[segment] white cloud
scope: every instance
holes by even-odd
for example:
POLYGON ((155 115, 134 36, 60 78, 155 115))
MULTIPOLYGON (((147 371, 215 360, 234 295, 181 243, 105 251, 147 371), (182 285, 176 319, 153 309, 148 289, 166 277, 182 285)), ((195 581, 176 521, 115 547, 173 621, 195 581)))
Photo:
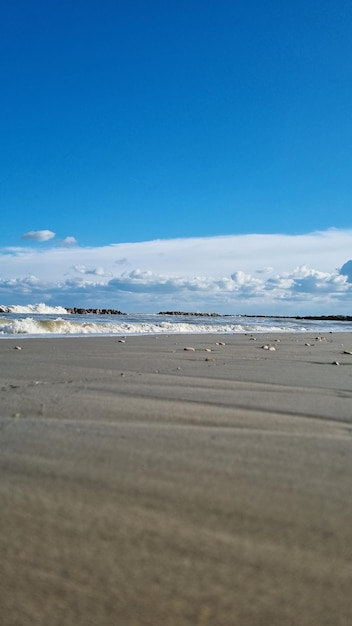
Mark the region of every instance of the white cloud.
POLYGON ((352 283, 352 260, 349 260, 342 266, 339 273, 342 275, 347 277, 347 281, 351 283, 352 283))
POLYGON ((68 236, 61 240, 60 239, 60 244, 63 246, 68 246, 66 247, 77 245, 78 242, 77 241, 75 237, 71 236, 68 236))
POLYGON ((29 240, 36 241, 40 242, 47 241, 55 237, 55 233, 49 230, 41 230, 39 231, 30 231, 26 233, 23 234, 21 238, 25 240, 29 240))
POLYGON ((164 308, 262 314, 346 314, 350 312, 352 301, 352 271, 348 261, 352 250, 352 231, 329 230, 300 236, 278 235, 253 235, 190 239, 162 240, 138 243, 115 244, 93 248, 73 246, 38 249, 33 247, 9 248, 0 251, 0 264, 2 275, 0 282, 0 304, 23 304, 44 301, 65 306, 89 306, 112 307, 127 311, 156 311, 164 308))
POLYGON ((89 269, 84 265, 78 265, 73 267, 74 270, 80 274, 97 276, 102 277, 111 277, 113 273, 105 271, 104 267, 98 266, 99 267, 89 269))

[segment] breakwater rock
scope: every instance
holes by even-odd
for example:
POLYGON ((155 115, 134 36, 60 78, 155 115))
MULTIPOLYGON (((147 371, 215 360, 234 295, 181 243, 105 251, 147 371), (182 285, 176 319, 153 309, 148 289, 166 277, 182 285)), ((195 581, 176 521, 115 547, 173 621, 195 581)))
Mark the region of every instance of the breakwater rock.
POLYGON ((324 321, 348 321, 348 322, 352 321, 352 316, 344 315, 325 315, 321 316, 308 316, 300 317, 302 316, 297 316, 293 319, 301 320, 305 320, 324 321))
POLYGON ((82 315, 86 314, 109 315, 125 315, 127 314, 120 311, 121 310, 111 309, 88 308, 66 307, 67 312, 71 314, 75 314, 82 315))
POLYGON ((352 316, 344 315, 320 315, 314 316, 310 315, 302 316, 266 315, 258 315, 254 314, 252 315, 244 314, 240 314, 239 317, 248 318, 252 318, 254 317, 262 319, 289 319, 296 320, 327 321, 331 321, 352 322, 352 316))
POLYGON ((179 316, 185 316, 206 317, 221 317, 221 315, 217 313, 213 313, 193 312, 171 311, 163 311, 158 313, 158 315, 179 316))

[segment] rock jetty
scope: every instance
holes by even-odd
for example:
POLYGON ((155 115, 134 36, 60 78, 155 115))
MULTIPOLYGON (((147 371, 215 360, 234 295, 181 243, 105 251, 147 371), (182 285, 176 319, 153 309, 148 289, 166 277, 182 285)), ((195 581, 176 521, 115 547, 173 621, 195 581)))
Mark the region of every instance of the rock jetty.
POLYGON ((162 311, 157 313, 159 314, 157 315, 179 316, 186 316, 205 317, 221 317, 221 315, 217 313, 212 313, 194 312, 172 311, 162 311))
POLYGON ((82 315, 86 314, 109 315, 127 315, 119 310, 111 309, 88 308, 66 307, 67 313, 74 314, 82 315))
POLYGON ((352 321, 352 316, 344 315, 325 315, 321 316, 306 316, 302 317, 297 315, 294 319, 298 320, 302 320, 327 321, 352 321))
POLYGON ((352 322, 352 316, 346 315, 327 315, 313 316, 309 315, 303 316, 295 316, 273 315, 259 315, 255 314, 251 315, 247 314, 242 314, 238 317, 248 318, 252 318, 254 317, 264 319, 287 319, 300 320, 323 321, 338 321, 345 322, 345 321, 352 322))

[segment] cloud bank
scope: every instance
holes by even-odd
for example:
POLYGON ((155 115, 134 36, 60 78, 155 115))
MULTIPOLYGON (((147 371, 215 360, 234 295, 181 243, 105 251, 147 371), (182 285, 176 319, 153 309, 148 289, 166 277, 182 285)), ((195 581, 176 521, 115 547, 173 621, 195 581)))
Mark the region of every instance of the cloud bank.
MULTIPOLYGON (((75 237, 67 237, 64 245, 47 248, 25 247, 0 249, 0 304, 25 304, 44 302, 51 305, 116 308, 127 311, 155 312, 164 308, 233 313, 296 315, 313 314, 350 314, 352 301, 352 235, 352 230, 333 230, 299 235, 241 235, 207 238, 180 239, 118 244, 86 248, 78 246, 75 237)), ((51 231, 32 231, 34 241, 45 241, 51 231)))

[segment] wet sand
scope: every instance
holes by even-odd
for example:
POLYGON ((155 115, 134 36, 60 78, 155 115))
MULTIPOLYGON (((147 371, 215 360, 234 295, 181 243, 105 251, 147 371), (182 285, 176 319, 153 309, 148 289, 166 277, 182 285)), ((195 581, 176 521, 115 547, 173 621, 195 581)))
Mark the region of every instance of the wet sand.
POLYGON ((352 358, 352 335, 328 334, 323 338, 307 333, 271 335, 127 337, 124 344, 119 338, 4 339, 0 341, 0 619, 2 626, 113 626, 349 626, 352 622, 352 358))

